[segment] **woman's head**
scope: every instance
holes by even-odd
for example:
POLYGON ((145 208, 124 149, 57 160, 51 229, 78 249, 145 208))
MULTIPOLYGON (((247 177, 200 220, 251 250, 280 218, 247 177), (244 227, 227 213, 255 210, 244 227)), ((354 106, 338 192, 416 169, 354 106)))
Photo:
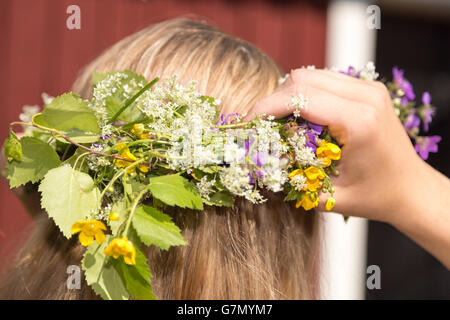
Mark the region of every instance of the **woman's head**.
POLYGON ((181 82, 198 81, 198 91, 202 93, 222 100, 221 111, 245 113, 255 101, 273 91, 278 84, 278 79, 282 76, 280 68, 267 56, 251 44, 231 36, 217 29, 205 24, 185 19, 175 19, 151 26, 125 38, 107 50, 99 57, 86 67, 74 85, 73 90, 83 96, 90 94, 92 72, 102 72, 129 69, 143 75, 148 79, 156 77, 165 78, 177 73, 181 82))
MULTIPOLYGON (((200 213, 172 208, 165 212, 172 215, 177 225, 181 227, 187 246, 173 247, 167 251, 151 248, 147 250, 148 259, 153 272, 152 285, 157 296, 162 299, 241 299, 312 298, 316 296, 317 255, 315 250, 316 230, 316 217, 295 208, 278 194, 265 194, 269 201, 256 206, 243 199, 237 199, 234 208, 209 207, 200 213)), ((235 112, 244 113, 258 100, 274 91, 282 74, 276 64, 267 56, 250 44, 226 34, 210 26, 189 20, 177 19, 151 26, 118 42, 85 68, 73 86, 73 91, 85 97, 90 95, 92 73, 128 69, 144 75, 148 80, 157 77, 166 78, 176 73, 182 83, 197 79, 199 92, 220 99, 222 112, 235 112)), ((41 230, 40 240, 44 245, 32 246, 32 251, 26 252, 15 271, 21 280, 27 274, 35 285, 22 291, 25 297, 52 298, 50 291, 65 292, 56 288, 43 288, 58 285, 44 280, 52 270, 47 267, 58 262, 61 272, 65 273, 67 262, 81 256, 80 245, 57 236, 58 230, 53 226, 41 230), (41 256, 37 263, 30 256, 41 256)), ((92 292, 84 288, 77 292, 61 294, 54 298, 92 298, 92 292)))

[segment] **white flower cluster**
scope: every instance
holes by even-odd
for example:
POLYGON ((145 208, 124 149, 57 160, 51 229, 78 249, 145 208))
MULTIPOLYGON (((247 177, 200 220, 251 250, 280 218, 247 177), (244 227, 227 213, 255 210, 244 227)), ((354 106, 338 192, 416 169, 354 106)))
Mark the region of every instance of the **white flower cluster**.
MULTIPOLYGON (((29 106, 31 105, 24 105, 22 108, 22 112, 19 116, 19 119, 23 122, 27 123, 31 123, 32 121, 33 116, 39 113, 41 108, 37 105, 29 106)), ((24 135, 27 136, 32 136, 33 132, 35 128, 29 125, 22 125, 24 135)), ((44 92, 41 95, 42 100, 44 105, 44 107, 50 103, 50 102, 55 98, 51 96, 44 92)))
POLYGON ((282 191, 284 185, 288 178, 288 174, 286 170, 287 165, 287 161, 284 157, 281 161, 278 156, 266 155, 263 160, 264 165, 262 169, 262 176, 259 181, 260 181, 261 185, 274 192, 282 191))
POLYGON ((206 176, 205 176, 201 178, 199 182, 196 183, 196 186, 199 193, 201 197, 207 200, 210 200, 210 196, 209 196, 213 189, 214 184, 215 186, 216 180, 214 179, 208 181, 208 177, 206 176))
POLYGON ((150 129, 161 132, 170 132, 173 137, 182 137, 191 123, 191 121, 196 121, 199 129, 205 124, 211 124, 216 117, 217 110, 217 106, 221 102, 216 100, 209 101, 203 97, 203 95, 195 91, 197 82, 191 81, 186 87, 176 82, 178 75, 174 75, 158 84, 140 96, 136 102, 139 109, 153 121, 149 125, 150 129), (180 118, 181 109, 185 109, 184 115, 180 118))
POLYGON ((295 175, 290 181, 290 183, 296 190, 300 192, 301 191, 305 188, 307 187, 307 182, 305 176, 301 175, 295 175))
POLYGON ((107 123, 110 116, 106 103, 109 98, 117 98, 114 100, 125 101, 130 98, 141 89, 145 85, 143 80, 138 80, 130 76, 124 72, 115 72, 107 75, 106 78, 99 82, 97 84, 94 88, 90 107, 94 110, 99 123, 99 125, 102 130, 102 135, 107 135, 111 134, 112 126, 107 123))
MULTIPOLYGON (((31 123, 32 118, 35 114, 39 113, 40 109, 38 105, 34 106, 24 105, 22 109, 22 113, 19 116, 19 118, 22 122, 31 123)), ((33 131, 35 130, 35 128, 31 126, 27 125, 22 125, 23 131, 25 136, 31 136, 33 131)))
POLYGON ((300 131, 299 131, 287 140, 292 148, 294 152, 295 158, 296 161, 303 166, 315 166, 319 167, 322 165, 322 161, 316 157, 314 152, 311 148, 306 145, 306 136, 300 131))
POLYGON ((365 80, 373 81, 377 79, 379 75, 380 74, 375 71, 375 66, 373 62, 371 61, 369 61, 366 65, 360 72, 360 79, 365 80))
MULTIPOLYGON (((87 163, 89 168, 94 171, 98 171, 100 167, 106 166, 110 166, 111 165, 111 161, 109 158, 105 157, 99 157, 99 156, 95 154, 91 154, 86 157, 87 163)), ((91 150, 101 152, 103 151, 105 146, 94 144, 93 143, 90 147, 91 150)))
POLYGON ((222 183, 231 193, 237 196, 242 196, 253 203, 261 203, 266 200, 261 195, 258 190, 257 191, 251 183, 250 185, 250 170, 245 166, 235 163, 221 170, 219 176, 222 183))
MULTIPOLYGON (((112 204, 110 203, 108 203, 99 210, 94 216, 94 217, 96 220, 100 220, 107 221, 108 219, 108 217, 112 210, 112 204)), ((88 217, 86 217, 86 220, 91 220, 92 218, 92 216, 88 217)))
POLYGON ((294 108, 294 109, 293 113, 294 117, 300 117, 301 114, 300 111, 302 108, 303 110, 307 109, 308 103, 308 99, 301 94, 297 94, 299 95, 292 95, 291 97, 291 101, 287 105, 288 110, 292 109, 290 108, 294 108))

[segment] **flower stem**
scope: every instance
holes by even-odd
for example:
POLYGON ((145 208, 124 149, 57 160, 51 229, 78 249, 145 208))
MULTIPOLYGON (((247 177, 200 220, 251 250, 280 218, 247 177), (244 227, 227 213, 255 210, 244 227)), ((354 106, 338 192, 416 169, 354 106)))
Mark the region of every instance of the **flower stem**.
POLYGON ((237 127, 246 126, 252 122, 240 122, 240 123, 225 125, 212 125, 211 127, 220 129, 233 128, 237 127))
POLYGON ((138 204, 142 197, 148 192, 147 188, 143 188, 145 189, 141 191, 134 201, 128 218, 127 223, 122 235, 126 236, 128 233, 131 223, 133 217, 136 210, 138 204))
POLYGON ((119 178, 128 170, 135 167, 140 163, 144 161, 146 159, 139 159, 123 169, 122 169, 113 176, 113 177, 103 190, 100 195, 98 203, 98 207, 100 210, 101 203, 105 193, 106 193, 106 190, 115 183, 115 181, 119 178))
POLYGON ((32 123, 23 123, 19 122, 11 123, 11 125, 16 124, 24 124, 36 127, 43 130, 51 132, 63 138, 68 142, 80 148, 89 152, 89 153, 112 158, 129 162, 133 162, 133 160, 128 159, 124 158, 114 155, 112 155, 97 151, 91 149, 78 143, 77 143, 61 132, 59 130, 51 128, 46 127, 38 124, 34 122, 34 118, 39 115, 40 115, 40 113, 35 115, 32 119, 32 123))

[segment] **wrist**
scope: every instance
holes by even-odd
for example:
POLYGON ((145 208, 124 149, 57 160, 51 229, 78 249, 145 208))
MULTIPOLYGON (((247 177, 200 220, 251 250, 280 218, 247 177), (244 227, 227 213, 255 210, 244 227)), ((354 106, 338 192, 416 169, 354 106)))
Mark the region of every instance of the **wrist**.
POLYGON ((394 207, 393 214, 388 216, 388 221, 386 221, 398 229, 403 231, 407 231, 415 230, 422 220, 424 215, 429 210, 429 206, 433 198, 433 189, 429 186, 434 185, 435 177, 435 170, 428 165, 428 164, 418 157, 414 157, 410 162, 410 165, 406 166, 404 172, 399 178, 398 189, 394 191, 394 207))
POLYGON ((450 235, 448 231, 450 224, 450 216, 449 212, 450 204, 450 180, 442 174, 424 162, 422 162, 423 165, 411 174, 414 178, 409 181, 406 194, 404 194, 399 202, 399 208, 398 213, 390 222, 392 225, 405 234, 437 258, 450 269, 450 255, 448 254, 450 247, 450 235))
POLYGON ((401 231, 411 236, 420 237, 424 237, 428 233, 432 233, 434 228, 436 228, 436 216, 440 215, 445 208, 445 203, 450 201, 449 196, 450 184, 448 179, 421 159, 418 156, 407 177, 402 180, 403 186, 397 196, 396 214, 391 216, 389 223, 401 231))

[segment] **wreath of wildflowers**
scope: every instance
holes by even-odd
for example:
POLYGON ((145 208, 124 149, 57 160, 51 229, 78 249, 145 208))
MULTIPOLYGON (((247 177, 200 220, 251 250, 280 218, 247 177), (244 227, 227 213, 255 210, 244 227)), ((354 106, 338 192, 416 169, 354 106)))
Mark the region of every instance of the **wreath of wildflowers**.
MULTIPOLYGON (((151 284, 151 273, 141 247, 154 245, 164 250, 173 246, 186 245, 180 230, 163 211, 168 205, 200 211, 206 206, 233 206, 235 197, 242 197, 256 204, 266 201, 261 193, 263 189, 285 194, 285 201, 295 201, 296 206, 308 211, 318 206, 320 192, 329 193, 325 208, 331 211, 335 204, 331 176, 339 174, 335 167, 341 156, 341 148, 324 127, 301 119, 302 109, 307 108, 308 100, 302 96, 294 96, 286 107, 292 109, 292 116, 281 119, 263 115, 244 123, 240 114, 219 114, 219 100, 196 92, 196 82, 182 87, 175 76, 161 81, 157 78, 149 82, 142 76, 127 70, 122 72, 94 73, 92 98, 87 101, 70 92, 53 98, 43 94, 44 108, 26 106, 18 121, 10 125, 23 125, 24 135, 20 140, 12 130, 4 143, 10 187, 15 188, 30 183, 39 185, 42 206, 67 239, 77 234, 81 244, 86 247, 82 263, 87 283, 103 299, 155 299, 151 284)), ((415 107, 412 85, 403 76, 403 71, 393 68, 394 81, 387 83, 395 109, 410 136, 415 142, 417 152, 426 160, 429 152, 436 152, 440 136, 419 136, 420 124, 427 132, 434 112, 428 92, 423 94, 421 106, 415 107)), ((343 73, 370 81, 377 78, 374 65, 370 63, 361 71, 351 67, 343 73)))

